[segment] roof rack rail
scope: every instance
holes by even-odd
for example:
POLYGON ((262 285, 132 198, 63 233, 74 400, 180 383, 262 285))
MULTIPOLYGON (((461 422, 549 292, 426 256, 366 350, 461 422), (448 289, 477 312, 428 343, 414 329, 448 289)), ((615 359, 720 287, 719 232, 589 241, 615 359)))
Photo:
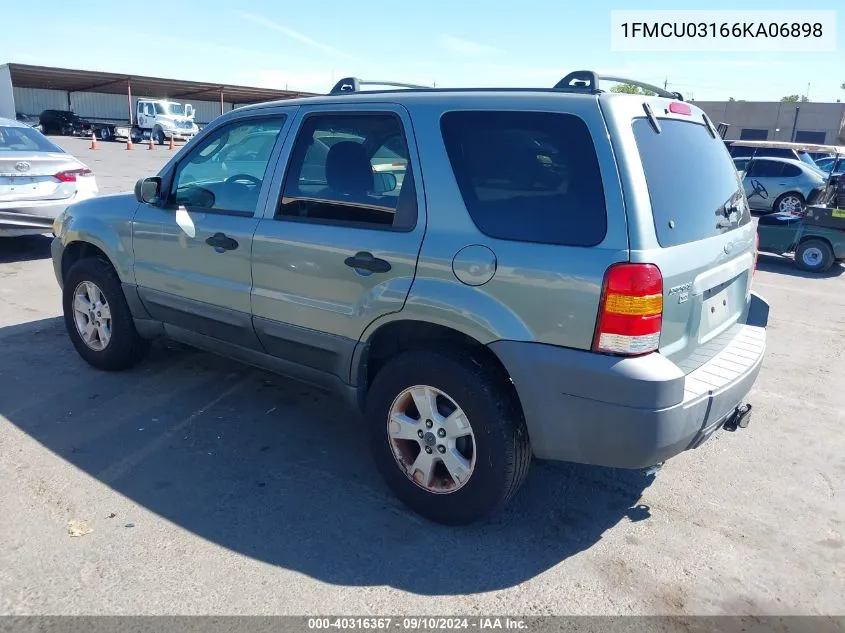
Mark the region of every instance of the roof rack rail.
POLYGON ((414 89, 430 89, 430 86, 425 86, 421 85, 388 81, 364 80, 354 77, 349 77, 339 80, 331 90, 329 94, 333 95, 338 94, 354 92, 360 92, 363 85, 374 85, 414 89))
POLYGON ((606 75, 600 75, 593 71, 582 70, 571 72, 564 77, 554 86, 554 90, 581 91, 596 94, 602 92, 600 85, 601 80, 630 84, 652 92, 659 96, 684 101, 681 93, 668 91, 656 86, 636 80, 606 75))

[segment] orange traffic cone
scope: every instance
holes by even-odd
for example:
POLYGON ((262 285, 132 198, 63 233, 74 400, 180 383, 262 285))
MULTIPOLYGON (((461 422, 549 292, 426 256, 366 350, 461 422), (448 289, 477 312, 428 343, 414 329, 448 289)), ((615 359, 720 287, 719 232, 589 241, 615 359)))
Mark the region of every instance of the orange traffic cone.
POLYGON ((171 135, 169 142, 169 150, 172 151, 175 149, 174 137, 172 136, 171 135))
POLYGON ((133 146, 131 134, 131 132, 129 136, 128 136, 125 149, 128 150, 133 150, 133 146))
POLYGON ((97 148, 97 143, 96 136, 95 132, 92 131, 90 149, 92 150, 96 150, 97 148))
POLYGON ((149 139, 148 150, 153 150, 154 148, 154 144, 152 134, 151 134, 149 139))

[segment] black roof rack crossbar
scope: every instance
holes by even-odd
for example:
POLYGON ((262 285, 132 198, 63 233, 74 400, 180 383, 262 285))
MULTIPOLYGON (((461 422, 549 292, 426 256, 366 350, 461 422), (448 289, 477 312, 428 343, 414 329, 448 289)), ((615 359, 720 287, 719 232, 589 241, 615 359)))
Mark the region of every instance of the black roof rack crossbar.
MULTIPOLYGON (((594 71, 584 70, 578 70, 568 74, 555 84, 554 90, 570 92, 584 92, 592 94, 597 94, 601 92, 600 84, 601 80, 613 82, 630 84, 651 92, 658 96, 683 101, 683 96, 678 92, 671 92, 654 85, 631 79, 606 75, 600 75, 594 71)), ((354 77, 346 77, 337 82, 331 90, 330 95, 361 92, 361 87, 367 85, 374 85, 392 88, 401 88, 421 90, 433 90, 431 86, 389 81, 365 80, 354 77)))
POLYGON ((620 77, 601 75, 592 71, 582 70, 569 73, 554 86, 554 90, 581 91, 595 94, 601 92, 600 84, 601 80, 630 84, 652 92, 659 96, 684 101, 683 96, 677 92, 670 92, 659 87, 641 81, 620 77))
POLYGON ((363 85, 375 85, 393 87, 415 89, 427 89, 431 87, 421 85, 388 81, 364 80, 354 77, 349 77, 339 80, 331 90, 329 94, 338 94, 354 92, 360 92, 363 85))
POLYGON ((599 75, 592 71, 583 70, 571 72, 561 79, 554 87, 555 90, 568 90, 583 91, 592 93, 596 93, 600 92, 599 85, 599 75))

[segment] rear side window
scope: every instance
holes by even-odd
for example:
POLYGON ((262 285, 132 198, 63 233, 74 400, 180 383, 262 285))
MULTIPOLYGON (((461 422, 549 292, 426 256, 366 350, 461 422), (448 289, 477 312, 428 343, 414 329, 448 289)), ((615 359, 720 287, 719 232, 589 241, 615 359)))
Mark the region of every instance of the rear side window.
POLYGON ((64 153, 64 150, 54 144, 41 134, 29 127, 16 127, 0 127, 0 153, 7 152, 45 152, 64 153))
POLYGON ((441 128, 448 156, 467 210, 479 230, 490 237, 509 240, 576 246, 595 246, 605 238, 607 219, 603 189, 596 152, 586 124, 576 116, 558 113, 475 111, 446 112, 441 121, 441 128))
POLYGON ((785 164, 783 162, 761 159, 756 159, 751 164, 748 174, 751 177, 766 178, 779 177, 782 175, 785 164))
POLYGON ((662 248, 700 240, 732 230, 751 221, 736 170, 721 141, 712 137, 704 125, 685 121, 666 119, 660 121, 662 132, 656 133, 646 118, 633 121, 633 128, 647 182, 657 237, 662 248))
POLYGON ((784 177, 797 177, 802 175, 802 171, 797 165, 785 164, 781 175, 784 177))

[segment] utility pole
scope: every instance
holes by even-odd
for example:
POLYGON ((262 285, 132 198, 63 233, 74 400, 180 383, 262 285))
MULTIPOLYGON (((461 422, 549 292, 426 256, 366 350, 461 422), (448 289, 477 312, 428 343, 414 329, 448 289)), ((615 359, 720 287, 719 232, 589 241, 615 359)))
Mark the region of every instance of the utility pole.
POLYGON ((664 85, 663 87, 665 91, 667 89, 668 81, 668 77, 666 77, 664 81, 664 85))
POLYGON ((790 141, 794 143, 797 130, 797 123, 800 111, 800 104, 796 108, 795 113, 790 141))
POLYGON ((806 91, 805 96, 805 98, 808 102, 809 100, 809 95, 810 85, 812 85, 808 82, 806 91))

